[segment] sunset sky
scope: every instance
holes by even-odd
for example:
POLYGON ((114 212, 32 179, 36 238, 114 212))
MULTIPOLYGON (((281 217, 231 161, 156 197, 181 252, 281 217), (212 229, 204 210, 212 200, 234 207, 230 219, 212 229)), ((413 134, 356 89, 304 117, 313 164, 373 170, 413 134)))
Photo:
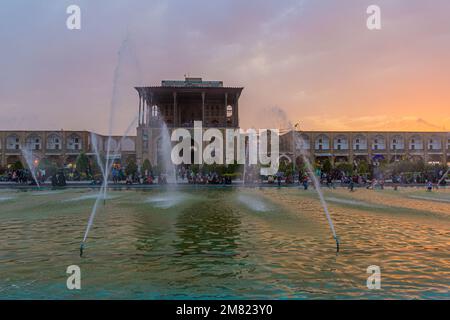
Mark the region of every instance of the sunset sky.
POLYGON ((91 130, 101 133, 108 133, 108 116, 111 105, 114 73, 117 77, 114 103, 116 108, 113 132, 122 134, 138 110, 138 98, 132 86, 158 85, 162 79, 182 79, 185 74, 211 80, 223 80, 226 86, 245 86, 240 105, 241 126, 261 128, 281 125, 270 114, 275 107, 283 110, 291 122, 299 122, 304 130, 450 130, 450 0, 341 0, 337 1, 309 0, 213 0, 87 0, 83 1, 43 0, 3 0, 0 5, 0 130, 30 129, 51 130, 56 129, 91 130), (66 9, 71 3, 81 6, 82 30, 67 30, 66 25, 66 9), (366 9, 371 3, 381 7, 382 30, 371 31, 366 28, 366 9))

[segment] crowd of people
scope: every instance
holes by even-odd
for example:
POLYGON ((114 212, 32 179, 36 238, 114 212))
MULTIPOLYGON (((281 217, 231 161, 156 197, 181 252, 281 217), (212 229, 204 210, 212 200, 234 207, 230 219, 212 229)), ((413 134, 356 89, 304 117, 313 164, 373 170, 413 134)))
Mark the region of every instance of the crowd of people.
POLYGON ((26 169, 16 169, 14 170, 10 170, 5 173, 4 177, 4 181, 9 182, 13 182, 26 185, 26 184, 35 185, 37 180, 40 184, 46 180, 46 175, 45 170, 37 170, 35 174, 36 174, 36 179, 33 176, 30 170, 26 169))
MULTIPOLYGON (((114 165, 109 173, 114 185, 124 183, 128 185, 137 184, 146 185, 174 183, 223 185, 232 184, 232 180, 236 178, 243 183, 251 185, 264 184, 293 185, 297 183, 307 190, 311 182, 310 176, 305 171, 301 170, 296 174, 279 172, 275 175, 266 177, 260 176, 258 171, 250 170, 245 173, 220 173, 213 170, 209 171, 182 166, 178 167, 173 173, 161 172, 155 172, 151 170, 138 171, 133 174, 126 175, 125 169, 114 165)), ((357 187, 366 187, 367 189, 384 188, 387 180, 396 190, 399 185, 416 184, 425 184, 430 190, 435 187, 446 185, 446 180, 441 178, 447 173, 442 170, 433 175, 425 173, 407 174, 393 174, 386 180, 383 175, 371 176, 359 174, 347 175, 344 171, 334 170, 329 173, 318 171, 316 175, 320 184, 329 188, 336 188, 336 186, 347 187, 352 191, 357 187)), ((44 170, 37 169, 34 176, 29 169, 6 170, 2 176, 3 181, 21 184, 41 184, 48 180, 54 186, 65 186, 67 181, 74 181, 81 180, 81 175, 75 170, 61 169, 50 175, 44 170)), ((90 177, 92 185, 101 185, 103 179, 101 175, 90 177)))
MULTIPOLYGON (((126 185, 137 184, 145 184, 149 185, 156 184, 163 185, 172 182, 192 184, 232 184, 232 177, 228 175, 222 175, 216 172, 196 172, 188 168, 181 167, 170 174, 165 172, 156 174, 151 170, 146 170, 141 174, 137 173, 134 175, 129 175, 124 178, 126 185), (176 181, 169 181, 173 179, 176 181)), ((122 180, 116 172, 112 172, 113 179, 113 183, 118 183, 122 180)))
POLYGON ((435 184, 440 183, 441 187, 446 185, 446 180, 441 178, 444 174, 443 170, 441 170, 438 175, 433 175, 424 173, 410 174, 403 174, 393 175, 392 177, 392 181, 393 183, 402 184, 428 184, 428 182, 434 183, 435 184))

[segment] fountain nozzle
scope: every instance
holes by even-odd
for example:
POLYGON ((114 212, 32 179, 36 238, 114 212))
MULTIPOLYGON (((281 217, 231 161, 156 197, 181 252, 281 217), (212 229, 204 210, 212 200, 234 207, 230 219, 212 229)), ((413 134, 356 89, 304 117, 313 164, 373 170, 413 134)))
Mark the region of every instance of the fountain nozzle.
POLYGON ((81 243, 80 248, 80 257, 82 257, 84 249, 84 243, 81 243))

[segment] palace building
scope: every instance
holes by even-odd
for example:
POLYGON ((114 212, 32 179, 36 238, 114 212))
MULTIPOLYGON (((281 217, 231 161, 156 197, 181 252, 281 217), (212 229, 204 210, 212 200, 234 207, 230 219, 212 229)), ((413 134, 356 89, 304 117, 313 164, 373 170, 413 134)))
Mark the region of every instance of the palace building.
MULTIPOLYGON (((203 129, 214 128, 222 130, 239 128, 239 100, 244 88, 224 86, 222 81, 204 81, 200 78, 186 78, 182 80, 163 80, 160 86, 140 87, 135 88, 138 95, 139 118, 136 136, 120 137, 112 136, 111 149, 118 152, 112 156, 116 162, 124 163, 131 158, 140 166, 147 158, 153 166, 161 163, 161 150, 163 142, 163 134, 180 127, 193 130, 194 121, 202 121, 203 129)), ((365 160, 369 162, 383 160, 391 162, 402 159, 422 160, 429 163, 450 163, 450 132, 382 132, 288 131, 280 135, 280 158, 288 162, 299 161, 302 153, 306 153, 311 160, 319 162, 328 159, 333 162, 365 160)), ((24 163, 21 148, 31 149, 37 158, 47 158, 61 165, 70 166, 74 164, 78 155, 82 152, 94 158, 96 148, 101 153, 106 154, 108 137, 86 131, 55 131, 0 131, 0 165, 5 168, 19 160, 24 163)))
POLYGON ((212 127, 221 129, 234 128, 239 128, 239 100, 243 87, 224 87, 222 81, 204 81, 200 78, 187 78, 183 81, 172 81, 166 80, 161 82, 161 86, 135 88, 139 96, 139 125, 137 129, 136 150, 138 164, 147 159, 153 164, 160 164, 161 151, 164 131, 161 125, 163 121, 169 130, 182 127, 193 131, 194 121, 202 121, 202 126, 206 129, 212 127))

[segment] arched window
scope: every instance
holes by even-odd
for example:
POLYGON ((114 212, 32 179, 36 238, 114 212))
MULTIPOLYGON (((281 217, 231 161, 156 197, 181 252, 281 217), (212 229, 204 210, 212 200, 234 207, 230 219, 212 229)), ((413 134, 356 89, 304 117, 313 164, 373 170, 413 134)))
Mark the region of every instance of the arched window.
POLYGON ((118 144, 119 145, 115 139, 114 138, 108 139, 110 138, 106 139, 105 140, 105 150, 108 150, 108 146, 109 144, 109 149, 110 153, 114 153, 118 148, 118 144))
POLYGON ((358 135, 354 138, 353 143, 353 150, 359 151, 357 150, 366 150, 367 148, 367 140, 365 136, 363 135, 358 135))
POLYGON ((7 137, 6 144, 6 149, 11 150, 19 150, 20 148, 20 138, 16 135, 11 135, 7 137))
POLYGON ((47 139, 47 149, 50 150, 61 150, 61 138, 59 135, 55 134, 50 134, 47 139))
POLYGON ((429 141, 428 148, 430 150, 440 150, 442 148, 441 143, 441 138, 437 136, 432 136, 429 141))
POLYGON ((340 136, 335 137, 334 142, 335 149, 340 150, 347 150, 348 148, 348 141, 347 137, 343 135, 338 135, 340 136))
POLYGON ((27 137, 25 142, 25 146, 27 150, 40 150, 41 148, 41 139, 39 136, 32 134, 27 137))
POLYGON ((327 135, 321 135, 317 137, 315 143, 315 149, 318 150, 327 150, 329 149, 330 141, 327 135))
POLYGON ((383 136, 379 135, 378 135, 374 137, 372 145, 372 150, 385 150, 386 146, 385 139, 383 136))
POLYGON ((135 151, 135 143, 133 139, 129 138, 125 138, 122 142, 121 149, 121 151, 127 151, 132 152, 130 151, 135 151))
POLYGON ((422 150, 423 148, 423 143, 421 138, 419 135, 415 135, 410 138, 409 149, 412 150, 422 150))
MULTIPOLYGON (((305 134, 300 134, 295 140, 295 146, 296 150, 309 150, 310 148, 310 143, 309 136, 305 134)), ((298 134, 297 132, 296 134, 298 134)))
POLYGON ((391 150, 400 150, 404 149, 404 142, 402 136, 398 135, 395 135, 391 140, 391 150))
POLYGON ((74 150, 76 151, 81 150, 82 146, 81 136, 80 138, 80 136, 76 134, 71 134, 67 140, 67 149, 70 150, 74 150))

